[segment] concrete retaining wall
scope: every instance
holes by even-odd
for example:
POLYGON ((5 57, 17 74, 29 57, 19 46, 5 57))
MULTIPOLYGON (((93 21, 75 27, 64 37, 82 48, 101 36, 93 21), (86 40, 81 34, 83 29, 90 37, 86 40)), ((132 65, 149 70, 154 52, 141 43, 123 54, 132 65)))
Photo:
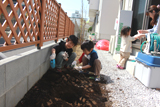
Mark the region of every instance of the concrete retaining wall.
POLYGON ((50 45, 43 46, 41 50, 34 49, 30 51, 23 53, 10 57, 0 60, 0 107, 14 107, 34 84, 44 75, 49 68, 50 66, 50 61, 49 57, 51 53, 51 49, 54 44, 48 44, 50 45))

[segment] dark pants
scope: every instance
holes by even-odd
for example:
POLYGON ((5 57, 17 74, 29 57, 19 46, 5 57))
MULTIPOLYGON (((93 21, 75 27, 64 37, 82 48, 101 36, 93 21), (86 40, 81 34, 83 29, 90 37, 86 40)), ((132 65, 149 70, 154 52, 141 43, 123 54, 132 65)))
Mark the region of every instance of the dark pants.
MULTIPOLYGON (((92 67, 86 70, 88 70, 95 73, 95 75, 100 76, 100 70, 102 69, 100 60, 99 59, 95 59, 94 64, 93 62, 93 66, 90 66, 92 67)), ((88 65, 89 61, 84 55, 82 59, 83 65, 83 66, 88 65)))
POLYGON ((65 52, 63 51, 61 52, 57 55, 55 61, 56 59, 56 67, 58 68, 62 68, 64 65, 69 66, 70 66, 75 59, 76 57, 76 53, 73 52, 69 58, 68 61, 66 61, 63 59, 63 55, 61 55, 65 52))

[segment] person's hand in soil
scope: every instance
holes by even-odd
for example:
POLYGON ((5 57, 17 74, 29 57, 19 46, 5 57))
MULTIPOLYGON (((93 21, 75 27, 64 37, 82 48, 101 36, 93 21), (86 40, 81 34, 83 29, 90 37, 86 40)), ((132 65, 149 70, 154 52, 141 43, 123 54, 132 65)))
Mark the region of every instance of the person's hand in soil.
POLYGON ((71 65, 73 67, 74 67, 79 64, 79 60, 75 61, 73 61, 71 65))
POLYGON ((79 71, 83 70, 82 69, 82 66, 76 66, 73 68, 79 71))

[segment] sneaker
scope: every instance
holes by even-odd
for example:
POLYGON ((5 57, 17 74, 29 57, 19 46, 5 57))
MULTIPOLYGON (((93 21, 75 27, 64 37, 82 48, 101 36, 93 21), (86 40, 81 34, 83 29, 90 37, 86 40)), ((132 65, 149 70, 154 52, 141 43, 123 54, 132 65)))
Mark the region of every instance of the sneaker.
POLYGON ((95 80, 95 77, 91 76, 91 77, 88 78, 94 80, 95 80))
POLYGON ((119 69, 124 69, 124 67, 119 66, 119 69))
POLYGON ((97 76, 95 79, 95 81, 100 81, 100 76, 97 76))
POLYGON ((116 67, 119 68, 119 67, 118 63, 116 67))

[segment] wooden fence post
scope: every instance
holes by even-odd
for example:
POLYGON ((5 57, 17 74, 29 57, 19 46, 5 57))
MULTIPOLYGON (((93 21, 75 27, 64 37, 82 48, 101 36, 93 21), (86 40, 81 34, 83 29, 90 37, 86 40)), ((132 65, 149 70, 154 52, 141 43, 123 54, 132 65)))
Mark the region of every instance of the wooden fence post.
POLYGON ((41 0, 41 4, 42 6, 41 10, 40 23, 40 36, 39 34, 40 38, 40 44, 37 45, 37 48, 40 49, 43 44, 44 37, 43 39, 44 33, 44 26, 45 14, 46 0, 41 0))
POLYGON ((59 9, 58 16, 57 29, 57 40, 55 41, 58 41, 59 33, 60 20, 60 16, 61 8, 61 3, 59 3, 59 9))
POLYGON ((66 26, 67 24, 66 23, 67 11, 65 14, 65 19, 64 30, 64 39, 66 35, 65 36, 66 26))

